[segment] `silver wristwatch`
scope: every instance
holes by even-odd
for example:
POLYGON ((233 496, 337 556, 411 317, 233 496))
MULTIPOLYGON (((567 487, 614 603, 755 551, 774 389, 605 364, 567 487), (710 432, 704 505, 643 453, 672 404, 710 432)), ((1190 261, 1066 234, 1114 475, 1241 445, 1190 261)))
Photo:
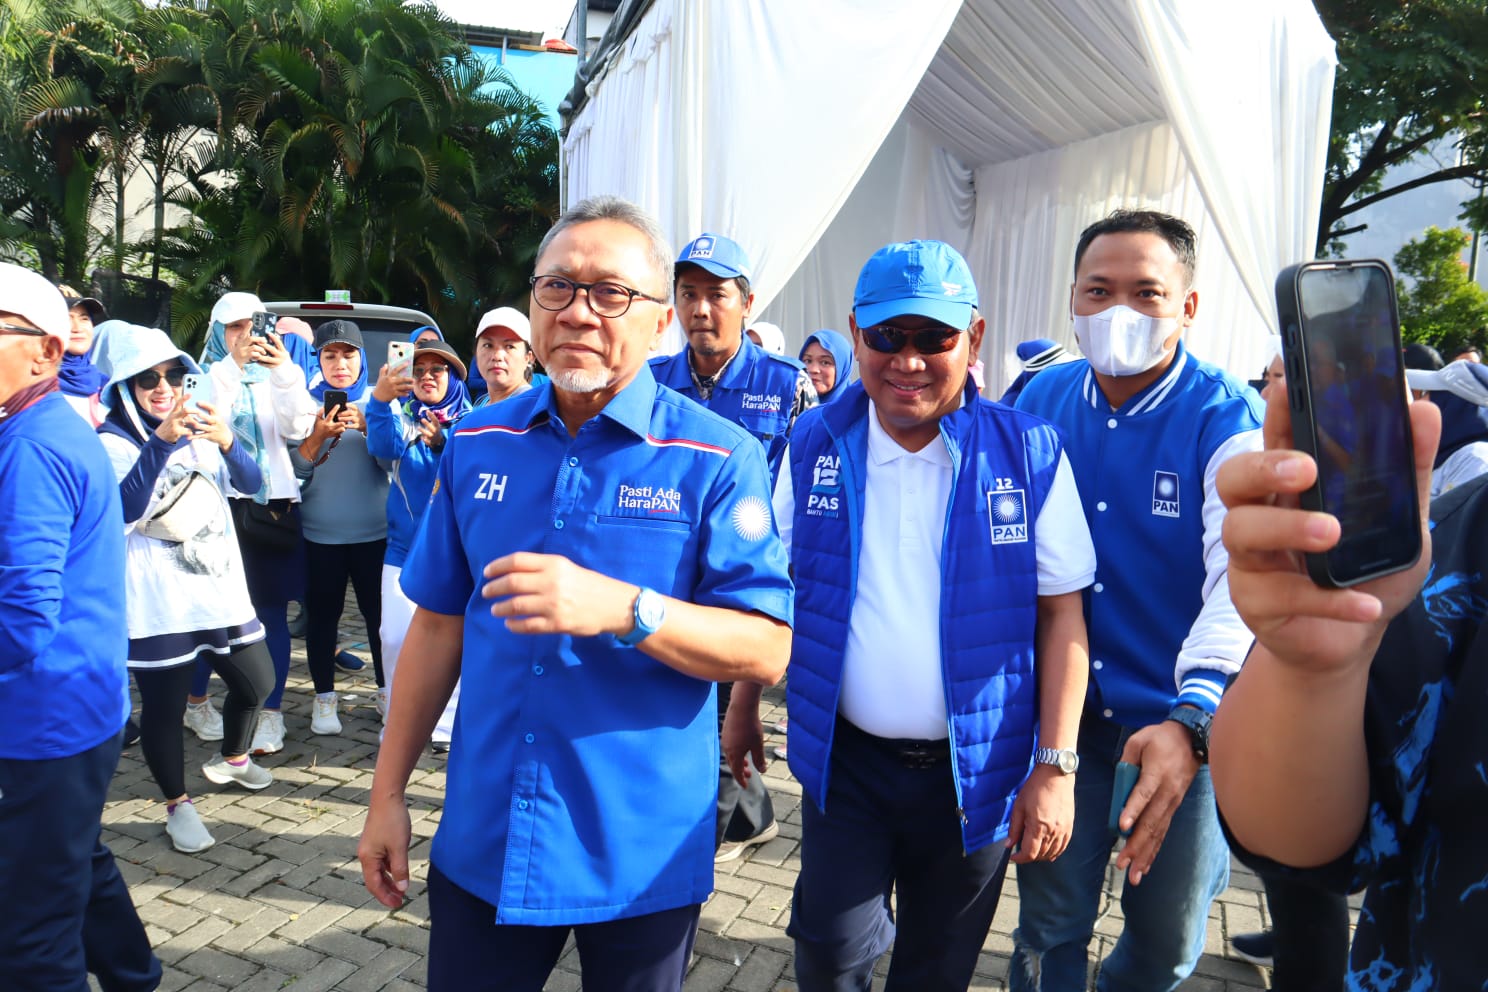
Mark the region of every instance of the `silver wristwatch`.
POLYGON ((1079 757, 1073 749, 1059 749, 1040 747, 1035 750, 1034 758, 1035 764, 1051 765, 1058 768, 1060 772, 1066 775, 1074 774, 1077 770, 1079 765, 1079 757))

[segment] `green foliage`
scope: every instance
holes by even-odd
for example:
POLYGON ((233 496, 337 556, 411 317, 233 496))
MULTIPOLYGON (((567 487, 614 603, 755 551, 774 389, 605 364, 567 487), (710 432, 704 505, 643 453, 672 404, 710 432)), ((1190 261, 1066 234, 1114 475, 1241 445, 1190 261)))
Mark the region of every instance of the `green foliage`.
MULTIPOLYGON (((1316 0, 1316 9, 1337 45, 1338 65, 1335 81, 1330 142, 1317 246, 1320 255, 1329 242, 1360 228, 1347 226, 1352 213, 1405 190, 1463 178, 1480 185, 1488 181, 1488 117, 1484 94, 1488 92, 1488 2, 1473 0, 1316 0), (1461 160, 1438 166, 1423 176, 1385 188, 1385 173, 1390 167, 1415 160, 1443 142, 1453 143, 1461 160)), ((1463 218, 1480 230, 1488 229, 1488 210, 1478 198, 1464 205, 1463 218)))
POLYGON ((1468 342, 1484 350, 1488 345, 1488 292, 1471 280, 1461 256, 1471 240, 1470 235, 1459 229, 1443 230, 1429 226, 1420 239, 1409 241, 1394 257, 1396 271, 1412 280, 1409 286, 1402 280, 1397 281, 1402 334, 1405 341, 1427 343, 1447 355, 1468 342))
POLYGON ((520 299, 539 239, 557 213, 557 137, 536 104, 505 73, 478 60, 432 4, 382 0, 169 0, 147 6, 140 0, 8 0, 0 15, 0 255, 32 259, 50 277, 82 282, 93 264, 153 273, 173 283, 177 338, 199 340, 212 300, 227 288, 251 289, 270 299, 318 298, 326 288, 349 288, 355 300, 413 306, 431 313, 456 338, 468 335, 483 308, 520 299), (137 244, 125 243, 123 189, 136 172, 145 175, 154 193, 152 235, 137 244))

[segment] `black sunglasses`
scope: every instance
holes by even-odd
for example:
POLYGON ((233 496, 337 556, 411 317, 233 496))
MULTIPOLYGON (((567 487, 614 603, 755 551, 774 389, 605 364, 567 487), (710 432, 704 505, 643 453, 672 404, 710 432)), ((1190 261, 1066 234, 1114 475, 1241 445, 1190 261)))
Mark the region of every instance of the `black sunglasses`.
POLYGON ((907 330, 888 324, 882 324, 860 329, 864 342, 872 351, 887 354, 900 353, 911 341, 920 355, 935 355, 944 353, 954 348, 962 330, 941 325, 923 329, 907 330))
MULTIPOLYGON (((132 379, 135 386, 146 391, 153 390, 157 387, 162 377, 161 373, 154 369, 148 369, 139 373, 132 379)), ((166 371, 163 376, 170 387, 177 388, 182 386, 187 370, 184 366, 176 366, 166 371)))

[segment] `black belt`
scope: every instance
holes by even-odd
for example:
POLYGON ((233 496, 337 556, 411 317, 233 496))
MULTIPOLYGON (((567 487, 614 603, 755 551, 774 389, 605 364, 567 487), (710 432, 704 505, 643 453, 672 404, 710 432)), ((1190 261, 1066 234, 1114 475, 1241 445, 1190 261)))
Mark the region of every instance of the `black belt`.
POLYGON ((860 741, 909 768, 929 768, 950 760, 950 744, 948 738, 936 739, 888 739, 869 734, 839 715, 836 721, 836 731, 839 735, 860 741))

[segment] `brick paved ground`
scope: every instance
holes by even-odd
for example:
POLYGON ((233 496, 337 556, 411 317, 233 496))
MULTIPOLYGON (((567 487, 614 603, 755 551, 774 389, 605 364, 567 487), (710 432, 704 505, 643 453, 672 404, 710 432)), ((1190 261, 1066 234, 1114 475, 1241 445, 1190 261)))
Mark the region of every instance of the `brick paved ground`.
MULTIPOLYGON (((444 759, 427 754, 409 785, 414 838, 412 899, 400 911, 388 911, 365 893, 355 852, 376 753, 378 725, 370 666, 354 676, 340 673, 343 735, 317 738, 308 732, 311 689, 304 666, 302 642, 298 642, 285 709, 288 729, 286 750, 265 760, 277 783, 260 793, 210 785, 196 771, 215 749, 186 732, 189 787, 217 845, 198 856, 174 852, 164 832, 164 808, 136 747, 125 751, 104 815, 104 838, 114 851, 167 975, 161 989, 197 992, 320 992, 406 992, 423 988, 429 907, 421 885, 429 847, 442 807, 444 759)), ((781 823, 780 836, 717 872, 716 893, 705 907, 686 992, 782 992, 793 989, 790 942, 784 932, 798 856, 800 789, 780 761, 766 772, 781 823)), ((1183 992, 1240 992, 1266 988, 1262 971, 1226 956, 1226 935, 1261 928, 1263 915, 1258 882, 1237 865, 1230 886, 1212 909, 1206 954, 1183 992)), ((986 944, 972 989, 1004 990, 1018 903, 1016 880, 1012 873, 986 944)), ((1113 905, 1097 926, 1096 957, 1107 954, 1121 927, 1119 905, 1113 905)), ((579 989, 577 959, 570 948, 547 988, 553 992, 579 989)), ((783 696, 776 689, 766 693, 766 727, 784 717, 783 696)))

